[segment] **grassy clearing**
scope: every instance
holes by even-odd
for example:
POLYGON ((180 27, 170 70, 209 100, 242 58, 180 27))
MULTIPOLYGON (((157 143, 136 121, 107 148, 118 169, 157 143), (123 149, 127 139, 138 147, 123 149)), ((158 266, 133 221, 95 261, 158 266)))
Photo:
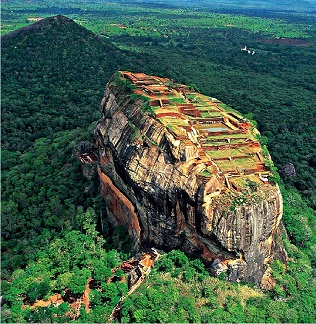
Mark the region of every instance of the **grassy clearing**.
POLYGON ((228 157, 236 157, 240 156, 245 155, 245 152, 241 151, 243 150, 235 149, 230 149, 226 150, 227 149, 223 150, 208 150, 207 152, 211 157, 216 159, 217 158, 227 158, 228 160, 228 157))
POLYGON ((250 31, 255 33, 260 32, 277 37, 300 38, 308 37, 308 32, 310 25, 290 23, 284 19, 274 18, 268 18, 250 17, 239 15, 222 14, 189 10, 184 13, 182 9, 152 8, 148 8, 133 4, 123 5, 112 2, 101 5, 100 4, 88 3, 78 1, 76 4, 68 3, 66 9, 64 3, 55 3, 56 13, 50 9, 48 14, 49 1, 44 1, 39 4, 28 3, 26 8, 23 4, 13 1, 12 3, 4 2, 2 6, 3 15, 2 20, 3 35, 18 28, 29 24, 27 18, 34 16, 40 16, 45 17, 60 14, 65 14, 70 18, 75 20, 79 23, 95 33, 105 37, 122 36, 127 35, 133 37, 150 37, 149 42, 154 41, 159 38, 167 38, 183 36, 188 36, 190 29, 204 29, 208 31, 212 29, 224 28, 231 29, 237 28, 250 31), (69 9, 71 6, 76 13, 72 13, 69 9), (170 28, 170 21, 172 21, 172 28, 170 28))
POLYGON ((207 140, 226 139, 228 139, 228 138, 232 140, 237 139, 246 139, 250 137, 249 134, 230 134, 228 135, 227 134, 223 135, 209 136, 208 135, 207 140))
POLYGON ((184 98, 180 97, 174 97, 170 99, 170 102, 175 105, 176 104, 185 104, 186 102, 184 98))
POLYGON ((216 163, 220 168, 222 171, 229 170, 236 170, 250 169, 255 168, 256 164, 256 160, 252 158, 239 158, 241 159, 227 160, 229 159, 225 160, 216 161, 216 163))

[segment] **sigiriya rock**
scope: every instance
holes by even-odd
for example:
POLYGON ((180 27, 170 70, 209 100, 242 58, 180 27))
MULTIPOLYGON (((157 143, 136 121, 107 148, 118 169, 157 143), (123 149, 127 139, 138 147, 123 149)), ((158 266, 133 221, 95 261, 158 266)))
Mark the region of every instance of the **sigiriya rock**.
POLYGON ((103 114, 96 127, 99 155, 99 176, 101 180, 101 194, 105 201, 108 218, 114 223, 126 226, 135 243, 134 250, 151 246, 165 250, 180 249, 189 254, 204 259, 215 276, 224 273, 230 281, 243 280, 261 285, 263 276, 269 272, 269 265, 277 250, 279 258, 283 251, 278 247, 279 235, 278 229, 282 215, 282 198, 278 185, 274 182, 269 166, 272 162, 268 153, 259 143, 260 134, 251 123, 238 113, 215 98, 202 95, 190 87, 165 78, 138 73, 119 71, 108 82, 101 104, 103 114))

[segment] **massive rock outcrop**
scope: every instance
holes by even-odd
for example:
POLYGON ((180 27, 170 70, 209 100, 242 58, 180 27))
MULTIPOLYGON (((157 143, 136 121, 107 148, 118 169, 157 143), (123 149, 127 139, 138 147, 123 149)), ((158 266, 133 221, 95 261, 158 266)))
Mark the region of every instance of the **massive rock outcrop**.
POLYGON ((108 216, 113 223, 126 225, 134 240, 136 250, 143 246, 151 246, 166 250, 180 249, 192 255, 201 257, 210 267, 215 275, 225 272, 229 280, 245 280, 259 284, 273 256, 278 234, 278 228, 282 215, 282 200, 279 188, 273 181, 267 164, 271 163, 268 153, 263 150, 258 141, 259 134, 249 121, 216 99, 201 95, 189 87, 167 79, 150 76, 141 73, 119 72, 108 82, 102 102, 102 116, 97 125, 96 131, 99 148, 99 174, 101 181, 101 193, 105 201, 108 216))

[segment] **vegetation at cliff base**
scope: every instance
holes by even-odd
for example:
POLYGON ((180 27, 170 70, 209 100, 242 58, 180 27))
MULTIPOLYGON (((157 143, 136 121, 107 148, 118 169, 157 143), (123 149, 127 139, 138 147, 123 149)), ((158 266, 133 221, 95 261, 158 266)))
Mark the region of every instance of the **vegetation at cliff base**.
POLYGON ((211 277, 199 260, 190 260, 181 251, 173 251, 165 255, 158 261, 154 270, 146 282, 133 294, 123 301, 120 321, 124 323, 135 322, 164 323, 202 323, 213 322, 220 323, 224 322, 235 323, 280 323, 313 322, 316 316, 314 306, 315 298, 312 294, 316 287, 316 279, 310 280, 312 268, 306 256, 297 257, 295 262, 290 262, 287 271, 284 265, 278 261, 273 264, 274 276, 278 283, 271 292, 263 292, 259 289, 245 284, 237 283, 231 283, 211 277))
POLYGON ((232 283, 211 277, 202 262, 188 258, 180 250, 163 254, 150 275, 138 289, 124 300, 116 322, 315 322, 316 207, 315 90, 315 16, 311 13, 258 10, 239 10, 184 7, 178 3, 160 4, 148 2, 113 1, 109 3, 75 1, 63 2, 33 1, 24 3, 15 0, 2 2, 3 35, 24 26, 28 28, 2 38, 1 78, 2 134, 2 190, 1 229, 2 267, 2 299, 1 321, 11 323, 38 322, 68 322, 74 320, 85 323, 106 322, 119 298, 127 294, 127 284, 122 273, 116 273, 116 282, 110 282, 111 270, 130 257, 131 244, 123 228, 112 229, 106 220, 94 166, 82 165, 78 158, 78 142, 86 140, 93 142, 94 122, 100 117, 99 105, 106 83, 116 70, 128 70, 163 76, 197 87, 202 93, 217 98, 256 121, 280 174, 284 208, 282 236, 289 258, 287 266, 279 261, 271 263, 275 284, 271 291, 262 291, 245 283, 232 283), (84 306, 79 307, 79 316, 71 305, 82 295, 89 280, 93 280, 90 295, 91 312, 87 312, 84 306), (30 308, 37 301, 46 302, 55 295, 62 295, 64 302, 57 307, 50 306, 30 308), (74 20, 61 16, 40 20, 34 25, 32 19, 48 17, 63 13, 74 20))

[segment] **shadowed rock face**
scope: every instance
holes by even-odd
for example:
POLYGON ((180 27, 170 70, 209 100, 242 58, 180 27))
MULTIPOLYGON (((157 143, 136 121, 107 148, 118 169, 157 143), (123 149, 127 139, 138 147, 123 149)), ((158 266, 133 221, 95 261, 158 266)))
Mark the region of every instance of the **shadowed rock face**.
POLYGON ((207 98, 169 80, 126 72, 121 72, 114 76, 107 85, 102 103, 102 116, 97 125, 96 131, 99 148, 99 174, 101 181, 101 194, 106 204, 108 217, 115 224, 125 224, 134 239, 136 251, 143 246, 151 246, 166 250, 180 249, 191 255, 199 256, 210 265, 211 270, 216 276, 225 271, 231 281, 245 280, 259 284, 273 256, 279 225, 282 215, 282 199, 278 186, 269 182, 268 177, 269 173, 261 157, 261 147, 252 135, 257 130, 251 129, 251 125, 235 112, 229 114, 220 108, 221 103, 214 98, 207 98))

